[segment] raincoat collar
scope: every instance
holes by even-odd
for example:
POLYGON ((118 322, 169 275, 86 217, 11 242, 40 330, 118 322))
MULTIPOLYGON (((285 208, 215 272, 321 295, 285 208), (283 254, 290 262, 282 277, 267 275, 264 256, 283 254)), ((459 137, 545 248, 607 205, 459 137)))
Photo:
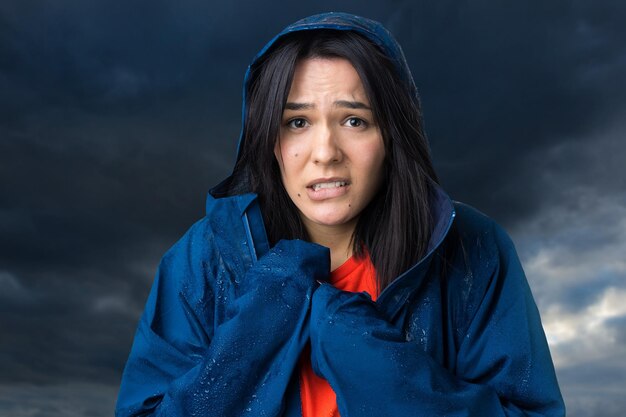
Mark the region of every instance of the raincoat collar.
POLYGON ((430 267, 432 259, 435 253, 441 246, 448 234, 455 218, 456 214, 453 202, 439 185, 432 183, 433 195, 430 202, 430 209, 433 217, 434 225, 428 245, 426 255, 415 264, 397 278, 378 295, 376 303, 388 320, 392 320, 400 310, 409 300, 410 295, 420 286, 430 267))
MULTIPOLYGON (((434 254, 444 241, 453 223, 456 214, 453 203, 447 194, 436 184, 432 184, 433 194, 430 203, 430 207, 434 222, 433 228, 425 256, 391 283, 377 298, 376 304, 384 315, 391 320, 409 300, 409 296, 420 286, 430 266, 434 254)), ((243 222, 246 236, 231 236, 235 240, 245 238, 247 247, 251 253, 246 253, 244 257, 256 260, 263 256, 269 249, 269 244, 256 194, 250 193, 234 196, 230 198, 215 198, 209 193, 206 204, 207 216, 211 216, 211 212, 221 212, 215 207, 224 204, 232 204, 231 209, 237 212, 243 222)))

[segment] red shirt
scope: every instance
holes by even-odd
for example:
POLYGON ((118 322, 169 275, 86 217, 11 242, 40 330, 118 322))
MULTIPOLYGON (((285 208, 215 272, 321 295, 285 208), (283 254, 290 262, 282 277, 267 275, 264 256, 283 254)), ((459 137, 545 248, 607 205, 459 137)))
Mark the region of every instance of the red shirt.
MULTIPOLYGON (((310 357, 310 344, 307 344, 299 360, 300 372, 300 388, 303 417, 340 417, 337 406, 335 393, 327 381, 315 374, 312 368, 310 357)), ((378 294, 376 289, 375 270, 368 255, 359 260, 353 256, 338 268, 331 272, 329 282, 339 289, 344 291, 359 292, 366 291, 375 301, 378 294)))

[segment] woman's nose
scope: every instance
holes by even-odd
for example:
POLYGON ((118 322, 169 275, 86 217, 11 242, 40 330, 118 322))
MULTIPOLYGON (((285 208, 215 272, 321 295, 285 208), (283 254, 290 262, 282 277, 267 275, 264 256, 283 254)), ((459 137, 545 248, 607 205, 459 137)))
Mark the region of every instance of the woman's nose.
POLYGON ((311 153, 313 162, 316 164, 327 165, 340 162, 343 157, 337 138, 337 133, 327 126, 320 126, 315 134, 314 140, 312 144, 313 148, 311 153))

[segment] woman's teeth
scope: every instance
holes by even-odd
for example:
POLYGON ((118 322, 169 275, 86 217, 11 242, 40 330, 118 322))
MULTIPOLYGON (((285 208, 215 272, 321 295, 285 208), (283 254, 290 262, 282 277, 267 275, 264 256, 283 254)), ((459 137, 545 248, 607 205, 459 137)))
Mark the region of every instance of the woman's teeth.
POLYGON ((347 182, 343 181, 337 181, 335 182, 330 182, 314 184, 312 187, 313 190, 316 191, 320 189, 342 187, 347 185, 347 182))

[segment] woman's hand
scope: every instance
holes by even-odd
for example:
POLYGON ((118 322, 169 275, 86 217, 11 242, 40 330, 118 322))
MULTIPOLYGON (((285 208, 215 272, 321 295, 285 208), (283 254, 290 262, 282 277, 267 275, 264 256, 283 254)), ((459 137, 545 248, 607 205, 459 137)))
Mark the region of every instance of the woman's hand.
POLYGON ((369 297, 363 293, 351 293, 339 290, 329 285, 323 285, 315 291, 312 302, 311 325, 312 363, 315 372, 327 379, 337 395, 337 403, 342 416, 418 415, 431 416, 439 415, 462 416, 504 416, 496 393, 490 387, 465 383, 436 363, 415 344, 406 340, 401 331, 385 320, 369 297))
POLYGON ((313 289, 318 285, 317 280, 326 279, 329 273, 328 248, 298 240, 281 240, 264 256, 249 268, 245 276, 237 280, 235 284, 236 299, 227 308, 227 322, 233 318, 242 321, 246 328, 241 330, 244 337, 253 332, 261 338, 269 336, 277 341, 290 336, 294 328, 298 323, 298 316, 308 309, 313 289))
POLYGON ((254 415, 277 415, 281 408, 290 377, 308 337, 308 316, 312 293, 318 280, 326 278, 329 272, 329 256, 328 249, 318 245, 297 240, 281 241, 256 263, 251 266, 245 275, 236 281, 236 297, 227 308, 227 319, 218 326, 202 364, 186 376, 185 382, 180 384, 180 391, 172 393, 166 405, 187 415, 239 415, 246 411, 254 415))
MULTIPOLYGON (((498 344, 508 343, 500 334, 507 334, 510 340, 516 340, 515 334, 524 324, 515 326, 524 315, 511 316, 511 308, 484 309, 485 317, 492 322, 499 319, 512 325, 482 326, 484 332, 492 332, 479 337, 488 343, 473 345, 475 367, 481 366, 486 371, 478 378, 469 378, 455 370, 448 369, 428 355, 415 340, 407 340, 402 330, 386 320, 367 294, 341 291, 324 283, 313 293, 310 328, 312 366, 317 374, 327 379, 337 396, 337 404, 342 417, 376 417, 384 415, 406 415, 466 417, 471 416, 562 416, 562 405, 558 402, 550 402, 541 398, 542 369, 551 364, 536 362, 537 369, 532 369, 535 389, 534 396, 523 398, 511 390, 516 388, 512 381, 519 377, 518 372, 533 354, 531 349, 508 349, 517 356, 510 355, 501 360, 498 344), (497 391, 496 387, 507 387, 508 390, 497 391), (485 349, 484 353, 475 354, 477 349, 485 349), (492 344, 497 355, 491 355, 492 344)), ((506 299, 501 294, 495 301, 506 304, 506 299)), ((474 319, 479 322, 484 319, 479 316, 474 319)), ((515 294, 512 290, 506 294, 515 294)))
MULTIPOLYGON (((336 366, 341 360, 341 368, 347 372, 360 371, 364 368, 371 367, 374 376, 377 363, 363 362, 362 354, 366 345, 371 341, 372 334, 390 343, 401 343, 405 341, 401 331, 395 328, 385 320, 368 294, 363 292, 357 293, 342 291, 329 284, 323 284, 314 292, 312 301, 310 334, 312 349, 312 365, 315 372, 329 380, 332 373, 337 371, 336 366), (342 359, 335 360, 339 354, 342 359), (335 357, 330 360, 329 356, 335 357)), ((376 354, 389 354, 391 359, 391 351, 385 352, 376 352, 376 354)))

